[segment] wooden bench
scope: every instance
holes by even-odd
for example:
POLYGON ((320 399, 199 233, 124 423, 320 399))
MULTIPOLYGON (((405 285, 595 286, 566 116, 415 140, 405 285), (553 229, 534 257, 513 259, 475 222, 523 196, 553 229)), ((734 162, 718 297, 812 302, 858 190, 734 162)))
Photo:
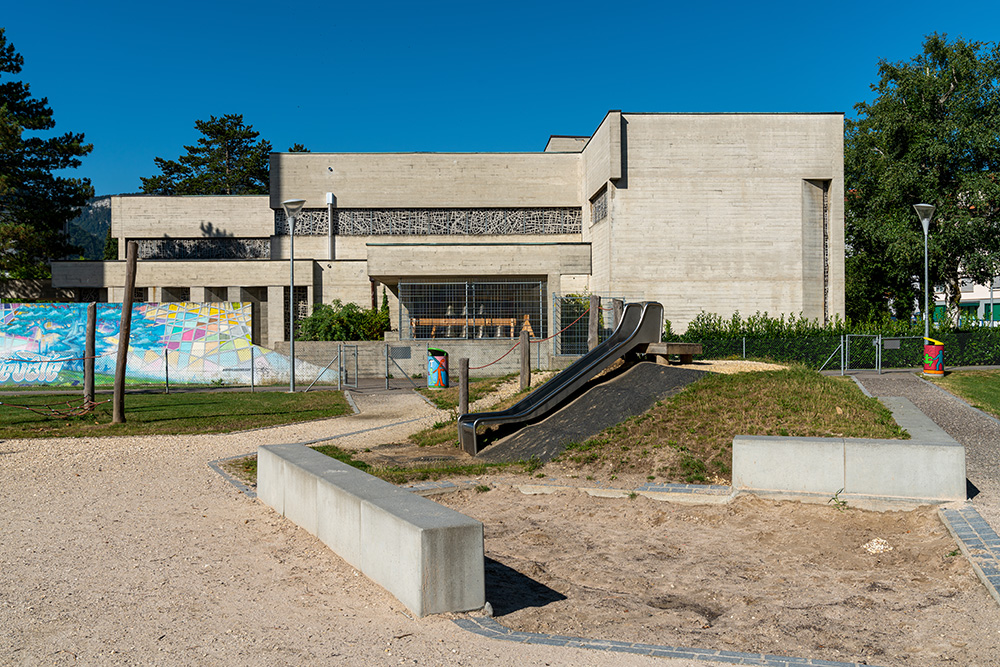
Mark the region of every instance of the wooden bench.
MULTIPOLYGON (((468 328, 489 326, 502 327, 509 327, 509 338, 515 338, 519 333, 516 318, 498 318, 473 316, 475 317, 456 317, 410 318, 411 332, 419 326, 431 326, 431 338, 436 338, 438 327, 461 327, 464 331, 462 338, 467 338, 468 328)), ((530 335, 535 336, 528 315, 524 315, 521 329, 526 329, 530 335)))
POLYGON ((662 343, 652 343, 645 346, 644 353, 656 356, 656 362, 663 365, 669 365, 669 355, 676 355, 680 357, 680 364, 692 364, 694 355, 699 355, 703 353, 702 344, 692 343, 670 342, 664 342, 662 343))

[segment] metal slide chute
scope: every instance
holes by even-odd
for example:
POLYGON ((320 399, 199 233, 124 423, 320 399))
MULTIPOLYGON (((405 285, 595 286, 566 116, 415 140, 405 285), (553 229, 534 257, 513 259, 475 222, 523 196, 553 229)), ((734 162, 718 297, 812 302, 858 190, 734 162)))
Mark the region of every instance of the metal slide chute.
POLYGON ((461 444, 464 450, 472 455, 477 455, 481 448, 478 441, 477 428, 481 426, 509 425, 527 422, 548 414, 587 382, 620 358, 637 347, 660 342, 663 317, 663 306, 657 302, 626 303, 621 321, 610 337, 553 378, 529 394, 515 405, 502 411, 464 414, 458 418, 458 431, 461 444))

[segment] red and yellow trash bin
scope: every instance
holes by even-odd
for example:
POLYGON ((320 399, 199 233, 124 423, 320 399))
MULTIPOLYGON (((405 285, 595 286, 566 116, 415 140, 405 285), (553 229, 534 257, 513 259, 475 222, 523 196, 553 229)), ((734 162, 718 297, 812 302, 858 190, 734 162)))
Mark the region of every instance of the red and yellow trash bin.
POLYGON ((924 361, 923 374, 933 376, 944 376, 944 343, 928 338, 924 338, 925 342, 924 349, 924 361))

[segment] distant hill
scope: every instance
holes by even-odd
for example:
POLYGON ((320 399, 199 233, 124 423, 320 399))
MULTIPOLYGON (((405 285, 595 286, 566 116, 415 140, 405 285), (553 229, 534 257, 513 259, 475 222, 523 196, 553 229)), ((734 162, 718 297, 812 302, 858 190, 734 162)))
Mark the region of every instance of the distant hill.
POLYGON ((83 248, 82 257, 88 260, 103 260, 105 241, 111 225, 111 217, 110 196, 93 198, 81 211, 80 215, 69 222, 67 230, 72 244, 83 248))

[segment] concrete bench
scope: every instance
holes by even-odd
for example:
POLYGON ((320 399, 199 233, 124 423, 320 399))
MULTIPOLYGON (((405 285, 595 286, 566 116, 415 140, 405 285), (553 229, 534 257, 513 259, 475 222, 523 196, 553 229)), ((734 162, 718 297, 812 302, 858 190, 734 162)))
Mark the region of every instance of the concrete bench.
POLYGON ((482 523, 427 499, 406 491, 302 445, 264 445, 257 450, 257 494, 263 502, 319 539, 347 562, 391 593, 418 617, 438 613, 468 611, 481 608, 485 603, 484 545, 482 523))
POLYGON ((645 346, 645 354, 656 355, 656 362, 662 365, 669 365, 669 360, 668 355, 679 355, 681 364, 692 364, 694 355, 703 353, 702 344, 692 343, 670 342, 654 343, 645 346))
POLYGON ((897 423, 911 434, 910 440, 894 440, 752 436, 736 436, 733 441, 733 487, 736 492, 749 491, 756 494, 805 499, 810 496, 827 500, 841 489, 839 497, 852 500, 856 505, 874 507, 895 502, 934 503, 965 500, 967 495, 965 449, 936 425, 905 398, 881 398, 892 413, 897 423))

